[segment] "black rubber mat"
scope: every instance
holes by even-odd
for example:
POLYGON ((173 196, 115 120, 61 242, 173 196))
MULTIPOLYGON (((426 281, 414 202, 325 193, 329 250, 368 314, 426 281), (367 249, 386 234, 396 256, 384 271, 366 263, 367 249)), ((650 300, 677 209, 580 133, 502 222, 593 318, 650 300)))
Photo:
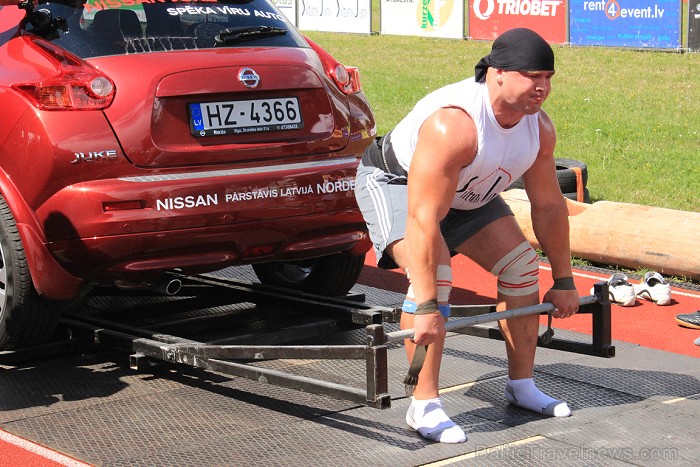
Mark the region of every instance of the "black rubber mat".
MULTIPOLYGON (((401 381, 408 366, 402 346, 394 345, 389 350, 389 389, 393 407, 383 410, 189 367, 164 364, 136 372, 128 367, 128 354, 97 350, 46 358, 23 364, 0 366, 0 426, 5 430, 91 464, 103 466, 371 466, 452 465, 689 465, 695 465, 700 457, 700 365, 696 359, 618 342, 616 357, 609 359, 539 348, 534 375, 542 390, 568 401, 575 415, 562 419, 546 418, 506 404, 503 395, 507 365, 503 341, 456 334, 447 338, 441 377, 444 410, 469 434, 465 444, 443 445, 425 441, 407 426, 404 419, 408 403, 401 381)), ((302 360, 258 363, 298 374, 363 386, 364 376, 361 362, 302 360)), ((401 302, 401 295, 358 285, 355 291, 366 294, 367 301, 388 307, 401 302)), ((133 309, 144 306, 140 299, 121 303, 117 300, 95 305, 96 309, 125 307, 133 320, 146 319, 133 309)), ((351 330, 342 339, 358 339, 351 330)))

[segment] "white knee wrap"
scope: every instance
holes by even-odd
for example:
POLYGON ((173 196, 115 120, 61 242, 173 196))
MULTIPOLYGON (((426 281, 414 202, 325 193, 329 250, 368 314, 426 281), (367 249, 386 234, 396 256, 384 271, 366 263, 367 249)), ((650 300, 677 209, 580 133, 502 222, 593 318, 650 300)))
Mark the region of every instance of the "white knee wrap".
MULTIPOLYGON (((439 303, 449 303, 449 300, 452 288, 452 270, 450 265, 441 265, 443 264, 437 266, 437 299, 439 303)), ((414 297, 412 286, 410 284, 407 293, 407 298, 413 299, 414 297)), ((410 280, 410 276, 406 270, 408 279, 410 280)))
POLYGON ((437 299, 439 303, 449 303, 450 296, 452 288, 452 279, 453 279, 451 266, 447 265, 438 265, 437 270, 437 299))
POLYGON ((497 262, 491 271, 492 274, 498 277, 498 291, 504 295, 511 296, 525 296, 539 291, 538 279, 539 265, 539 258, 536 252, 527 241, 526 241, 516 247, 497 262))

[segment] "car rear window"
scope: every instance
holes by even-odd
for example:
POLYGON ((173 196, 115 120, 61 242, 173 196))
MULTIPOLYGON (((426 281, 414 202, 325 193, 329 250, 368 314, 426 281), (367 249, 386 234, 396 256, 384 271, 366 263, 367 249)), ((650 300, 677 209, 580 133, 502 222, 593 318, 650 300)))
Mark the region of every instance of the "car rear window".
POLYGON ((137 0, 89 0, 85 3, 81 0, 60 0, 52 2, 40 1, 36 9, 50 12, 56 27, 37 30, 28 25, 27 29, 48 39, 82 58, 99 56, 183 50, 208 49, 218 47, 308 47, 307 43, 279 10, 268 0, 231 0, 185 1, 153 0, 152 4, 137 0))

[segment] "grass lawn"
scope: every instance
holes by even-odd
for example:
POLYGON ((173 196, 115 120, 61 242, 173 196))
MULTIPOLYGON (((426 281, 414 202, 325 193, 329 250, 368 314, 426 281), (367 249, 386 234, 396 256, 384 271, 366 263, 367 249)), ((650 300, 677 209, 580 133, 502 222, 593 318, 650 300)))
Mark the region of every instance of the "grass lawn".
MULTIPOLYGON (((588 187, 592 201, 606 200, 700 212, 700 80, 700 53, 686 53, 591 47, 555 46, 556 68, 552 93, 544 107, 554 120, 558 132, 557 157, 576 159, 586 163, 589 171, 588 187)), ((359 35, 303 31, 343 63, 360 67, 363 89, 375 113, 380 134, 386 133, 408 112, 419 98, 441 86, 473 75, 476 62, 490 51, 491 42, 380 35, 359 35)))

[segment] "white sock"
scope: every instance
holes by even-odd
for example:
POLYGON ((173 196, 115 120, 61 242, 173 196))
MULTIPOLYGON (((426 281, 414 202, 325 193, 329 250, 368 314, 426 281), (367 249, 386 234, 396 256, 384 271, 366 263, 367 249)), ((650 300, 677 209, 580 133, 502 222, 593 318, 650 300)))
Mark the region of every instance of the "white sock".
POLYGON ((538 389, 535 384, 533 378, 529 378, 514 380, 508 378, 505 393, 505 397, 510 403, 535 412, 556 417, 566 417, 571 415, 571 411, 566 402, 555 399, 545 394, 538 389))
POLYGON ((406 420, 409 426, 416 430, 420 435, 429 440, 444 443, 461 443, 466 441, 466 436, 463 430, 451 420, 449 418, 442 409, 441 402, 439 398, 425 400, 417 400, 412 397, 411 402, 406 416, 406 420))

